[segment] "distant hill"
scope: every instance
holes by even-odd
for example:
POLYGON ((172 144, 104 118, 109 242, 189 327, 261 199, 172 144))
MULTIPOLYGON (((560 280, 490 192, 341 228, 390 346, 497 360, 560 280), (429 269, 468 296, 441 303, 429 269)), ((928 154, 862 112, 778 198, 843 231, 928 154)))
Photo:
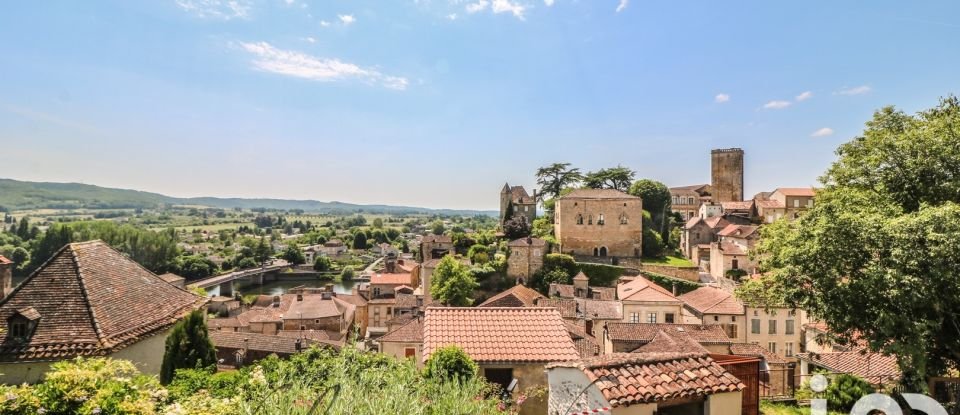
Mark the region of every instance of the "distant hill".
POLYGON ((95 209, 156 208, 166 205, 196 205, 227 209, 238 208, 251 209, 258 208, 292 210, 299 209, 308 212, 342 214, 361 212, 369 213, 398 214, 488 215, 495 216, 497 212, 491 211, 444 209, 433 209, 417 207, 381 205, 367 205, 309 200, 222 198, 211 197, 177 198, 155 193, 124 189, 107 188, 93 185, 74 183, 61 183, 31 182, 8 179, 0 179, 0 206, 11 210, 34 209, 76 209, 80 208, 95 209))

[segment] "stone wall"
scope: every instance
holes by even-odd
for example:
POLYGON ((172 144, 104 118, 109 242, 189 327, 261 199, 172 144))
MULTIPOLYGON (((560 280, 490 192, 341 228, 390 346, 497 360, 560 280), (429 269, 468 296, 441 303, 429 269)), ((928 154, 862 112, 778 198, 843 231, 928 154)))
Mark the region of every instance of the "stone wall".
POLYGON ((643 264, 641 269, 645 272, 664 275, 675 278, 695 282, 700 282, 699 273, 699 269, 696 267, 680 267, 652 264, 643 264))
POLYGON ((543 266, 543 259, 545 254, 546 246, 516 246, 510 247, 510 254, 508 259, 507 276, 514 280, 521 278, 525 281, 529 281, 530 277, 540 270, 543 266))
POLYGON ((607 257, 639 257, 641 252, 642 234, 642 201, 638 198, 591 199, 579 198, 561 198, 557 201, 555 230, 561 253, 588 256, 596 256, 601 251, 605 251, 607 257), (626 224, 620 222, 622 214, 626 219, 626 224), (582 217, 582 223, 577 219, 582 217))

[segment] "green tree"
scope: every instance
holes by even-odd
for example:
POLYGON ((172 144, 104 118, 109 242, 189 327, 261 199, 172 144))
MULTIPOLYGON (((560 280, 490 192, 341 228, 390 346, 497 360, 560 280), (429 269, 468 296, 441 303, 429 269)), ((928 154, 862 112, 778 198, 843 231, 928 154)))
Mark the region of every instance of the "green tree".
POLYGON ((547 254, 544 258, 544 264, 542 268, 532 276, 528 285, 537 290, 543 294, 548 294, 549 286, 552 283, 565 284, 570 284, 574 275, 580 271, 575 260, 572 256, 564 254, 547 254))
POLYGON ((259 263, 264 263, 268 261, 273 255, 273 249, 270 243, 268 243, 264 237, 261 237, 254 250, 254 259, 259 263))
POLYGON ((20 219, 19 225, 15 234, 19 237, 24 241, 29 240, 30 236, 30 226, 28 218, 25 216, 20 219))
POLYGON ((470 268, 451 255, 442 258, 431 276, 431 296, 445 305, 465 307, 472 305, 473 301, 472 295, 474 290, 478 288, 479 284, 475 280, 470 272, 470 268))
POLYGON ((306 263, 306 258, 303 252, 298 248, 296 244, 289 244, 282 253, 281 257, 288 262, 295 265, 298 265, 306 263))
POLYGON ((18 268, 23 266, 27 264, 30 259, 30 255, 28 251, 22 247, 17 247, 12 251, 10 260, 14 262, 18 268))
POLYGON ((332 267, 332 262, 328 257, 324 256, 318 256, 315 261, 313 265, 313 269, 318 272, 324 272, 329 271, 332 267))
POLYGON ((565 188, 574 186, 582 180, 583 176, 577 168, 571 168, 571 163, 555 163, 539 168, 536 173, 537 183, 540 187, 540 197, 542 200, 553 199, 561 195, 561 190, 565 188))
POLYGON ((587 173, 584 177, 583 182, 586 187, 596 189, 614 189, 624 192, 628 191, 633 181, 635 174, 634 170, 618 165, 617 167, 601 169, 597 171, 587 173))
POLYGON ((354 237, 352 245, 353 249, 368 249, 367 237, 365 233, 361 232, 357 232, 357 233, 354 237))
POLYGON ((503 226, 503 232, 508 239, 513 240, 528 237, 531 233, 531 225, 528 221, 527 217, 522 215, 517 215, 506 221, 503 226))
POLYGON ((383 221, 381 218, 377 218, 373 220, 372 225, 375 228, 382 229, 383 227, 383 221))
POLYGON ((443 235, 446 230, 445 226, 444 226, 443 222, 438 220, 433 223, 431 227, 431 232, 435 235, 443 235))
POLYGON ((875 392, 874 388, 865 380, 856 376, 847 374, 839 374, 832 379, 824 392, 824 396, 827 400, 829 409, 844 413, 848 413, 860 398, 875 392))
POLYGON ((669 219, 671 214, 671 195, 668 187, 663 183, 649 179, 640 179, 633 183, 630 188, 628 193, 641 198, 644 210, 650 212, 653 226, 660 236, 663 241, 670 241, 670 235, 669 219))
POLYGON ((219 269, 213 261, 201 256, 191 255, 192 256, 180 257, 176 263, 175 270, 178 274, 188 280, 193 280, 205 278, 214 275, 219 269))
POLYGON ((854 332, 873 350, 896 355, 907 386, 922 391, 925 378, 940 375, 960 364, 960 330, 955 317, 960 314, 960 220, 960 100, 949 96, 936 107, 912 116, 888 107, 877 111, 861 135, 838 148, 838 159, 821 179, 824 186, 817 193, 814 206, 794 221, 779 221, 764 228, 755 254, 760 260, 760 267, 772 280, 769 284, 791 305, 808 310, 811 317, 825 322, 842 340, 850 341, 854 332))
POLYGON ((481 265, 489 262, 490 258, 489 247, 484 245, 476 244, 470 247, 467 255, 473 264, 477 265, 481 265))
POLYGON ((216 364, 216 354, 213 344, 209 338, 206 324, 202 311, 197 310, 190 313, 187 317, 176 324, 167 338, 164 357, 161 365, 160 380, 162 384, 168 384, 172 380, 177 369, 190 368, 203 368, 216 364))
POLYGON ((426 361, 424 369, 424 375, 429 378, 444 380, 466 381, 476 376, 478 372, 478 366, 463 349, 455 345, 449 345, 435 350, 426 361))
POLYGON ((346 281, 353 280, 355 277, 355 271, 353 267, 351 266, 346 266, 342 269, 340 276, 342 281, 346 281))

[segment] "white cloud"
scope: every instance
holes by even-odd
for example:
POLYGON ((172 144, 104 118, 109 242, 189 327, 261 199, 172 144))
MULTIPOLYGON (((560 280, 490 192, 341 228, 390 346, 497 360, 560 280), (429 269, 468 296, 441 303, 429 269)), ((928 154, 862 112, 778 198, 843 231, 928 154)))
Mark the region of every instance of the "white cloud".
POLYGON ((620 13, 621 12, 628 7, 629 0, 620 0, 618 5, 616 9, 616 13, 620 13))
POLYGON ((763 106, 764 109, 781 109, 789 107, 792 103, 788 101, 778 100, 770 101, 763 106))
POLYGON ((809 99, 813 97, 813 93, 810 91, 805 91, 795 97, 796 101, 804 101, 809 99))
POLYGON ((456 20, 458 17, 459 16, 455 13, 451 13, 446 16, 448 20, 456 20))
POLYGON ((252 62, 253 68, 261 71, 310 80, 330 82, 337 81, 358 80, 369 84, 397 90, 405 90, 410 83, 406 78, 384 74, 375 69, 362 67, 333 58, 316 57, 301 52, 278 49, 266 42, 238 43, 241 48, 255 57, 252 62))
POLYGON ((342 24, 347 25, 349 25, 355 22, 356 20, 353 15, 338 15, 338 17, 342 24))
POLYGON ((843 95, 856 95, 865 94, 871 91, 873 89, 867 85, 863 85, 855 87, 848 88, 844 88, 836 92, 836 94, 843 95))
POLYGON ((295 0, 284 0, 284 1, 287 5, 291 5, 295 3, 297 1, 295 0))
POLYGON ((251 3, 247 0, 175 0, 177 5, 182 9, 195 15, 201 18, 209 18, 227 20, 238 18, 243 19, 249 18, 251 3))
POLYGON ((817 130, 812 133, 810 137, 824 137, 832 135, 834 132, 834 130, 830 128, 825 127, 817 130))
POLYGON ((474 13, 482 11, 486 9, 489 5, 489 1, 485 0, 480 0, 475 3, 470 3, 465 6, 466 11, 469 13, 474 13))
POLYGON ((328 27, 330 26, 330 22, 323 20, 322 20, 319 22, 322 27, 328 27))
POLYGON ((511 13, 519 19, 523 20, 526 7, 517 3, 513 2, 509 0, 493 0, 492 5, 492 11, 496 14, 507 12, 511 13))
POLYGON ((730 101, 730 95, 722 93, 716 95, 714 101, 717 103, 725 103, 729 101, 730 101))
POLYGON ((555 2, 555 0, 544 0, 544 4, 549 7, 553 5, 555 2))
POLYGON ((302 39, 309 43, 316 43, 316 38, 312 37, 306 37, 302 39))

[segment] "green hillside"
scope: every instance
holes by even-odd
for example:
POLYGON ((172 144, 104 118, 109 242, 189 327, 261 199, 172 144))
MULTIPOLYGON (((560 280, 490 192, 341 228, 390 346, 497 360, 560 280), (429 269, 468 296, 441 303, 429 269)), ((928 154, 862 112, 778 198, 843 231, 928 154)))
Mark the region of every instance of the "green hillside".
POLYGON ((251 209, 258 208, 293 210, 299 209, 309 212, 347 214, 360 211, 377 214, 435 214, 458 215, 497 215, 492 211, 436 209, 402 206, 378 205, 363 205, 338 202, 323 202, 311 200, 257 199, 204 197, 190 198, 177 198, 155 193, 124 189, 107 188, 93 185, 74 183, 53 183, 20 181, 9 179, 0 179, 0 207, 12 210, 35 209, 81 209, 157 208, 166 205, 197 205, 228 209, 237 208, 251 209))

